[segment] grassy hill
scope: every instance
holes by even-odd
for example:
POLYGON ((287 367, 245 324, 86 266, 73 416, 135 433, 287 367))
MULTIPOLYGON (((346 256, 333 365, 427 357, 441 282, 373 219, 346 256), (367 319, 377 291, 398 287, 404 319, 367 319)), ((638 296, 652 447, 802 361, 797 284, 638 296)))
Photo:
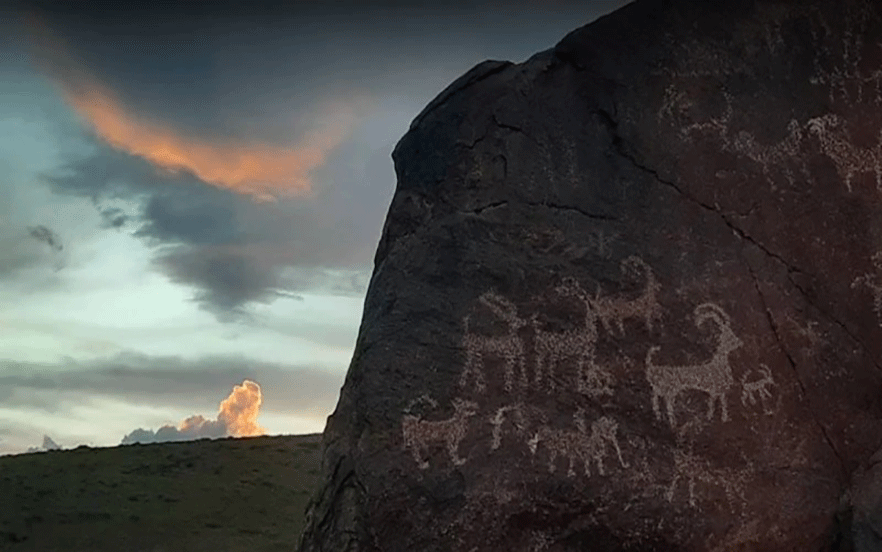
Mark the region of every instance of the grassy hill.
POLYGON ((0 549, 21 552, 83 551, 94 552, 148 552, 294 551, 303 525, 305 506, 318 483, 321 434, 312 435, 210 440, 100 448, 83 448, 0 457, 0 549))

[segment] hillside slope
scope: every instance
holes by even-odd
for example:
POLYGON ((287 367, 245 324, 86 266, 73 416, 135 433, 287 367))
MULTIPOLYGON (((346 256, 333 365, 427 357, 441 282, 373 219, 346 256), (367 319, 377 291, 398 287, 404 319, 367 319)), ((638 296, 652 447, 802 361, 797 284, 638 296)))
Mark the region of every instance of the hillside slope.
POLYGON ((302 529, 305 505, 318 482, 321 434, 309 435, 210 440, 101 448, 85 448, 0 457, 0 550, 19 552, 83 551, 186 552, 237 550, 262 551, 293 550, 302 529))

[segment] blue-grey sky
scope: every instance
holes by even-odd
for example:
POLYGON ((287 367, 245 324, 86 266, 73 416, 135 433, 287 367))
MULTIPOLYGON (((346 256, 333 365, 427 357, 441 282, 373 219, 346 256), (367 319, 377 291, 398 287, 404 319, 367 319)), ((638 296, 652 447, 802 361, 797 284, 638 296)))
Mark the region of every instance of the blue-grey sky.
POLYGON ((428 4, 402 1, 350 2, 91 2, 18 2, 0 7, 0 454, 22 452, 49 436, 63 447, 116 445, 138 427, 153 431, 166 424, 198 436, 200 427, 216 432, 218 419, 235 435, 227 406, 256 400, 245 379, 260 385, 259 426, 270 434, 319 432, 334 406, 354 345, 373 255, 395 184, 390 152, 417 113, 453 79, 487 58, 519 62, 550 47, 570 31, 625 4, 627 0, 563 1, 481 1, 428 4), (193 429, 191 416, 203 416, 204 425, 193 429))

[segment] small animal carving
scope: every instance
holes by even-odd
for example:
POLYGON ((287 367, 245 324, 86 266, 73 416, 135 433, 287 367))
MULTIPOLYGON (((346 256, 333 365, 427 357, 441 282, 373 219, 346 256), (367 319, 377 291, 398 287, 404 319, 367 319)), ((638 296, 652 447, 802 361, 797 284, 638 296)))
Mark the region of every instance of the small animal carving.
POLYGON ((588 432, 583 412, 579 410, 573 415, 577 430, 559 429, 542 426, 532 438, 527 442, 532 454, 536 454, 540 442, 544 443, 549 455, 548 464, 549 472, 555 472, 557 459, 559 455, 568 460, 568 477, 573 477, 575 473, 575 466, 578 461, 583 464, 585 475, 590 477, 591 473, 590 466, 591 460, 595 461, 599 475, 605 475, 603 460, 606 455, 608 446, 613 446, 617 454, 621 467, 629 467, 623 460, 617 437, 618 424, 612 419, 604 416, 593 422, 591 426, 591 433, 588 432))
POLYGON ((642 319, 651 332, 655 321, 662 317, 662 310, 658 300, 660 286, 648 264, 638 257, 631 256, 621 261, 620 270, 623 276, 630 274, 642 275, 645 281, 644 289, 639 297, 628 299, 617 297, 601 297, 601 292, 599 286, 594 298, 589 301, 607 333, 612 333, 613 325, 617 328, 619 336, 624 334, 624 321, 631 318, 642 319))
POLYGON ((478 392, 484 392, 486 388, 486 380, 484 372, 485 356, 492 355, 501 356, 504 360, 504 385, 506 391, 511 392, 513 388, 514 372, 519 371, 521 388, 526 387, 527 377, 523 343, 517 332, 526 325, 526 321, 519 317, 515 305, 490 291, 478 298, 480 302, 487 306, 492 312, 507 323, 508 329, 506 334, 499 336, 490 336, 473 333, 470 329, 470 315, 464 316, 464 333, 462 341, 466 356, 465 364, 460 377, 460 386, 464 387, 473 382, 478 392))
POLYGON ((748 373, 744 374, 741 380, 742 386, 742 392, 741 399, 742 405, 746 407, 748 402, 752 405, 756 404, 758 400, 762 403, 767 399, 773 398, 769 389, 775 383, 770 370, 764 363, 759 370, 763 377, 759 380, 747 382, 748 373))
POLYGON ((413 457, 421 470, 429 468, 429 462, 425 459, 432 445, 439 442, 445 445, 450 458, 453 464, 458 466, 464 464, 466 460, 458 456, 458 448, 467 431, 469 418, 477 413, 478 407, 476 403, 457 398, 453 400, 454 412, 452 417, 445 420, 434 421, 424 420, 420 417, 410 414, 404 415, 402 421, 403 447, 410 450, 413 457))
POLYGON ((695 308, 695 323, 697 328, 707 321, 712 321, 717 325, 719 332, 717 347, 711 359, 704 363, 695 365, 655 365, 653 359, 654 354, 660 349, 656 345, 649 349, 646 359, 646 377, 652 389, 652 407, 657 419, 661 419, 659 400, 664 399, 667 409, 667 416, 671 427, 675 427, 674 411, 676 398, 684 391, 690 389, 708 393, 708 420, 712 420, 715 401, 719 402, 723 422, 728 420, 726 393, 735 384, 728 358, 729 354, 742 346, 742 342, 732 330, 729 317, 718 305, 706 303, 695 308))

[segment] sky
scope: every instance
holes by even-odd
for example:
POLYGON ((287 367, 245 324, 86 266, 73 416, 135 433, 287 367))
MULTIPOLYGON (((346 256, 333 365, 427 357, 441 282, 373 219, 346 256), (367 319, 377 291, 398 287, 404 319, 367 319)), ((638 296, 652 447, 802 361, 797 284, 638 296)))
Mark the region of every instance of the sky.
POLYGON ((47 447, 112 446, 125 442, 209 437, 321 432, 335 406, 355 342, 375 250, 396 182, 390 153, 420 110, 453 80, 486 58, 520 62, 554 45, 569 32, 625 4, 626 0, 419 2, 135 2, 0 2, 0 455, 47 447))

